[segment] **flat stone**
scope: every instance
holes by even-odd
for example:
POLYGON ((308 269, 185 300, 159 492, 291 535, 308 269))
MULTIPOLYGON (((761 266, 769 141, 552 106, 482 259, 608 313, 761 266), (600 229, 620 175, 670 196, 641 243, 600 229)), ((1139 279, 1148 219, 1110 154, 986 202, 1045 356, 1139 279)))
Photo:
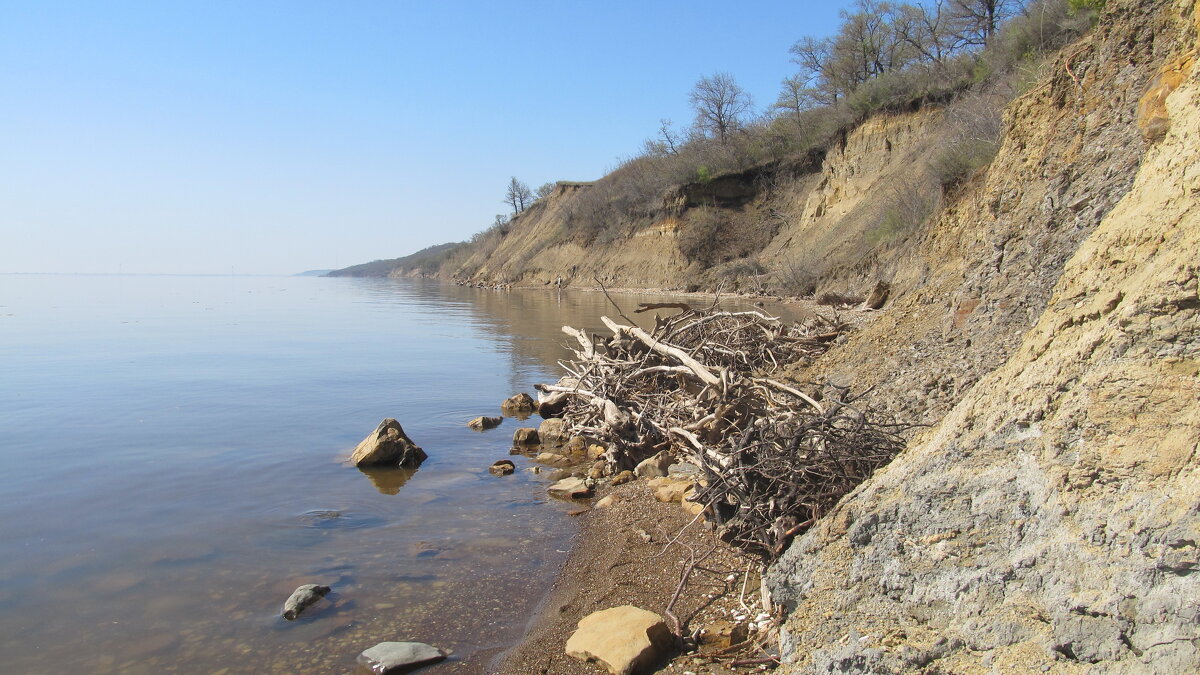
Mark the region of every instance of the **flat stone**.
POLYGON ((443 650, 424 643, 414 642, 382 642, 362 652, 357 658, 360 671, 380 675, 390 675, 410 672, 426 665, 437 663, 445 659, 447 655, 443 650))
POLYGON ((564 652, 570 657, 588 662, 596 662, 614 675, 630 675, 648 670, 664 656, 672 643, 672 636, 662 617, 654 613, 629 605, 624 605, 590 614, 579 622, 578 629, 567 641, 564 652))
POLYGON ((566 467, 575 463, 568 457, 555 453, 539 453, 534 459, 534 461, 543 464, 556 467, 566 467))
POLYGON ((616 495, 609 495, 595 502, 594 507, 598 509, 610 507, 620 501, 616 495))
POLYGON ((590 496, 593 488, 589 486, 585 480, 577 477, 570 477, 560 480, 548 487, 548 491, 551 495, 575 499, 590 496))
POLYGON ((494 428, 498 426, 502 423, 503 419, 502 417, 492 417, 482 416, 473 419, 467 423, 468 427, 474 430, 481 431, 494 428))
POLYGON ((395 419, 388 418, 383 420, 373 432, 360 442, 351 455, 350 461, 357 466, 379 465, 383 464, 407 467, 415 467, 428 457, 426 453, 407 436, 401 426, 395 419))

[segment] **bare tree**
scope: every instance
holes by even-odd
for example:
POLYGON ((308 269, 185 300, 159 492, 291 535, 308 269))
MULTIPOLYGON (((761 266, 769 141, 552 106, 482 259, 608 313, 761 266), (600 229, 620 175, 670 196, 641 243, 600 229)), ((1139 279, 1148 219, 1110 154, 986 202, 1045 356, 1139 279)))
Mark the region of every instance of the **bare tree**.
POLYGON ((553 182, 548 182, 536 189, 536 199, 542 199, 549 196, 556 188, 557 184, 553 182))
POLYGON ((741 88, 730 74, 722 72, 709 76, 702 77, 693 88, 690 97, 690 102, 696 113, 695 126, 706 133, 717 137, 722 145, 726 144, 730 135, 741 127, 741 118, 753 108, 751 96, 741 88))
POLYGON ((796 75, 783 80, 780 93, 772 108, 777 115, 785 115, 800 123, 802 119, 802 113, 822 103, 820 95, 815 89, 810 86, 809 81, 804 76, 796 75))
POLYGON ((914 51, 918 60, 940 67, 945 65, 945 61, 964 46, 961 38, 955 34, 953 17, 950 6, 951 0, 935 0, 919 5, 904 4, 897 7, 892 23, 897 36, 914 51))
POLYGON ((514 216, 524 211, 533 200, 534 196, 528 185, 519 180, 515 177, 511 177, 510 182, 506 191, 505 199, 503 201, 511 207, 514 216))
POLYGON ((1003 22, 1023 11, 1025 2, 1021 0, 950 0, 950 13, 956 28, 954 35, 966 45, 983 46, 989 42, 1003 22))

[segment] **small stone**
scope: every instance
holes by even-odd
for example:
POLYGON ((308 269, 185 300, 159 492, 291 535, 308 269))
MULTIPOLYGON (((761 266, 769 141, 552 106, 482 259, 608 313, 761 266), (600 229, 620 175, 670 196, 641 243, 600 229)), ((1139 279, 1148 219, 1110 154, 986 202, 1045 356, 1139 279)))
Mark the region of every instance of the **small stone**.
POLYGON ((362 652, 357 658, 357 664, 367 672, 376 675, 390 675, 410 672, 424 666, 440 662, 448 655, 442 650, 427 644, 415 642, 382 642, 362 652))
POLYGON ((494 428, 498 426, 502 423, 503 419, 502 417, 492 417, 482 416, 471 420, 467 424, 468 427, 474 430, 481 431, 494 428))
POLYGON ((601 457, 607 450, 603 445, 595 444, 590 444, 586 450, 586 455, 589 460, 595 460, 601 457))
POLYGON ((747 624, 719 620, 705 627, 698 640, 701 645, 717 650, 725 649, 743 642, 750 636, 747 624))
POLYGON ((388 418, 383 420, 371 434, 359 443, 351 455, 350 461, 357 466, 388 464, 414 468, 427 458, 426 453, 407 436, 401 426, 395 419, 388 418))
POLYGON ((603 508, 607 508, 619 502, 619 498, 615 495, 609 495, 595 502, 594 507, 598 509, 603 508))
POLYGON ((674 462, 674 458, 666 451, 662 451, 636 465, 634 472, 637 477, 647 478, 664 477, 668 475, 668 471, 670 467, 674 462))
POLYGON ((551 495, 573 499, 586 497, 591 495, 592 489, 584 480, 576 477, 570 477, 558 481, 549 487, 548 491, 551 495))
POLYGON ((530 446, 539 444, 538 430, 534 428, 524 427, 517 429, 514 434, 513 440, 514 446, 530 446))
POLYGON ((586 440, 580 436, 574 436, 569 439, 566 445, 566 449, 570 455, 584 455, 586 451, 586 440))
POLYGON ((657 614, 629 605, 625 605, 590 614, 579 622, 579 628, 567 641, 565 651, 568 656, 587 662, 596 662, 615 675, 628 675, 649 668, 663 656, 672 643, 672 636, 663 619, 657 614))
POLYGON ((506 460, 500 460, 492 464, 489 468, 489 472, 498 476, 503 476, 512 474, 515 470, 515 464, 510 460, 504 459, 506 460))
POLYGON ((596 467, 592 467, 587 473, 587 477, 594 480, 598 480, 604 477, 605 473, 603 468, 596 467))
POLYGON ((635 479, 634 474, 630 471, 626 470, 617 474, 611 481, 613 485, 621 485, 632 481, 635 479))
POLYGON ((331 591, 330 587, 314 584, 306 584, 297 588, 285 602, 282 613, 283 618, 289 621, 294 620, 305 609, 318 601, 331 591))

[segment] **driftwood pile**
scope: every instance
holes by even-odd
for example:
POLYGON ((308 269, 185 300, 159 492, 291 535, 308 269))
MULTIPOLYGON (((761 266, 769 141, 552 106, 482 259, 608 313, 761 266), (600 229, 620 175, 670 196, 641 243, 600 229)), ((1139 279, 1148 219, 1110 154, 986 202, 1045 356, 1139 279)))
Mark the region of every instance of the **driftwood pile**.
POLYGON ((698 465, 704 477, 692 500, 704 504, 708 518, 721 527, 724 539, 771 560, 844 495, 901 450, 903 426, 874 420, 872 411, 858 407, 846 390, 784 382, 777 374, 787 364, 812 359, 825 352, 848 327, 835 318, 816 317, 803 324, 787 324, 758 311, 697 310, 682 304, 643 305, 641 311, 669 306, 682 310, 674 317, 657 319, 653 330, 645 331, 621 313, 624 323, 601 317, 613 336, 596 336, 568 326, 561 329, 576 340, 575 359, 559 363, 568 373, 554 385, 537 385, 542 412, 561 416, 572 434, 598 439, 608 447, 605 457, 611 472, 627 469, 658 453, 667 452, 698 465))

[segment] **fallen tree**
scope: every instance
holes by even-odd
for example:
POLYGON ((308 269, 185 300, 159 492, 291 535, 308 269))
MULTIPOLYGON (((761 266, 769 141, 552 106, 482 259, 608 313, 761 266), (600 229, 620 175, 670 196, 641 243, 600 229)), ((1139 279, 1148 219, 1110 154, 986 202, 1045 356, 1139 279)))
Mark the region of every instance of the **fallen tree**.
POLYGON ((777 376, 786 364, 813 359, 823 354, 848 327, 836 317, 816 316, 804 323, 788 324, 758 311, 729 312, 715 308, 695 309, 678 302, 679 315, 657 320, 652 331, 602 316, 613 336, 597 336, 565 325, 562 330, 578 343, 574 359, 559 362, 567 374, 553 385, 537 385, 541 408, 562 416, 571 433, 604 442, 609 473, 632 468, 639 462, 664 450, 698 465, 704 478, 691 499, 702 504, 727 541, 771 560, 847 493, 904 447, 899 434, 908 426, 879 420, 875 412, 860 405, 847 389, 786 382, 777 376))

